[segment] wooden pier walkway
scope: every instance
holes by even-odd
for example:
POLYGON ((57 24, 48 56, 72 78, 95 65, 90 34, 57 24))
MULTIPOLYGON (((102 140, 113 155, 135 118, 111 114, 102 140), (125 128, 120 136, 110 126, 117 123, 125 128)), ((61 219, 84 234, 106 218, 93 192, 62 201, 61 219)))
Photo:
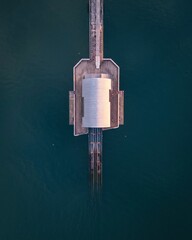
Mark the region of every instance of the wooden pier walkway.
POLYGON ((98 69, 103 58, 103 0, 89 0, 89 58, 94 61, 95 61, 96 68, 98 69))

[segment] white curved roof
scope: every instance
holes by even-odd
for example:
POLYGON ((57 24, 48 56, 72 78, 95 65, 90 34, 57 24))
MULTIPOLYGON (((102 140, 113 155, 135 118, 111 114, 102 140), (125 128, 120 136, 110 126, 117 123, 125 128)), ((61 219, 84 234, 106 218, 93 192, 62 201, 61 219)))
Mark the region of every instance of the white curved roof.
POLYGON ((110 116, 110 110, 111 110, 109 98, 109 91, 111 88, 111 79, 107 78, 84 78, 82 84, 82 96, 84 99, 84 114, 82 123, 83 127, 94 128, 103 128, 110 127, 110 121, 111 123, 110 116))

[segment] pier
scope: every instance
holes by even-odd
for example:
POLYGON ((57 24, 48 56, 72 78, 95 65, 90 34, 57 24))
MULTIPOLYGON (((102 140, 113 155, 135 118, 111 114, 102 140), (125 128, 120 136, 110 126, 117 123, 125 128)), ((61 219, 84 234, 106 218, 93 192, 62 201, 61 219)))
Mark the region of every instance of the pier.
POLYGON ((89 0, 89 58, 82 59, 73 67, 73 91, 69 91, 69 123, 74 126, 74 136, 80 136, 78 135, 88 134, 88 139, 90 162, 91 181, 93 186, 100 186, 102 182, 102 147, 103 131, 117 128, 124 123, 124 92, 119 90, 119 67, 111 58, 104 58, 103 41, 103 0, 89 0))

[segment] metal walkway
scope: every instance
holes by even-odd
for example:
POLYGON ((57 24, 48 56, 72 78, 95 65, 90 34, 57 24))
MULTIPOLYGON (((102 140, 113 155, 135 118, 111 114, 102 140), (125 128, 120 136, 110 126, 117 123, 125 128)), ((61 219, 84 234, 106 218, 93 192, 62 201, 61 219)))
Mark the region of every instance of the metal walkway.
POLYGON ((90 165, 91 183, 93 189, 99 189, 102 183, 102 140, 103 138, 102 133, 102 129, 98 128, 90 128, 89 131, 88 139, 89 147, 90 165))

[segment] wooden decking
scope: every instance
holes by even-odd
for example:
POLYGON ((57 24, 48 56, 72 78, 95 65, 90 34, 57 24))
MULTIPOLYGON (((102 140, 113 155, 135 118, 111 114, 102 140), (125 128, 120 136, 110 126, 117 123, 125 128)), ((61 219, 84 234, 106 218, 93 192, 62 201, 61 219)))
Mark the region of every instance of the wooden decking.
POLYGON ((99 57, 99 61, 102 61, 103 57, 103 0, 89 0, 89 58, 94 61, 95 61, 95 65, 97 60, 99 57))

